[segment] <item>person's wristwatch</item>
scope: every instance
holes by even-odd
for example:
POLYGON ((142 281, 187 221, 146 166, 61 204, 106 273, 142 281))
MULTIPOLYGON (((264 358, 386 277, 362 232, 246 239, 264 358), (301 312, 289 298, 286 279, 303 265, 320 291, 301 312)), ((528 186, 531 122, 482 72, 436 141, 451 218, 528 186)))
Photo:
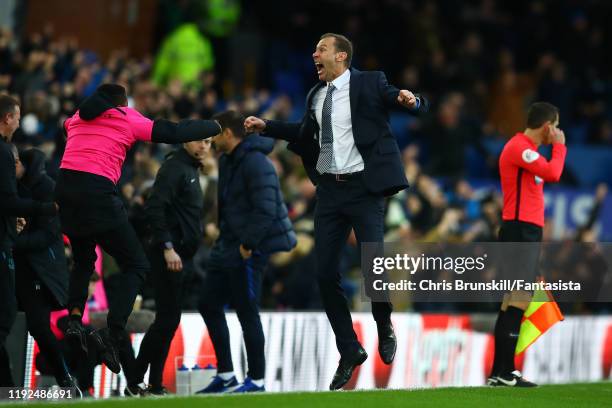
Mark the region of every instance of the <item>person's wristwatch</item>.
POLYGON ((173 249, 173 243, 170 241, 166 241, 168 242, 164 242, 163 247, 166 251, 167 250, 173 249))

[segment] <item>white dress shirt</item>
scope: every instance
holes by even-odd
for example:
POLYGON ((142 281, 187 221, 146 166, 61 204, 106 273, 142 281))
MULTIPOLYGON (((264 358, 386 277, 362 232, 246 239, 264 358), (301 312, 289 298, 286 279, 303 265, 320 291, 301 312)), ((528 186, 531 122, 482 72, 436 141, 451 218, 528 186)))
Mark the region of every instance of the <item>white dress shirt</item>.
MULTIPOLYGON (((333 153, 334 157, 329 173, 336 174, 343 174, 361 171, 364 169, 364 162, 356 146, 352 130, 352 126, 349 91, 350 85, 350 70, 347 69, 343 74, 331 82, 336 88, 332 95, 332 107, 331 120, 333 136, 333 153)), ((320 88, 314 96, 312 104, 319 127, 322 128, 322 113, 323 105, 329 84, 320 88)))

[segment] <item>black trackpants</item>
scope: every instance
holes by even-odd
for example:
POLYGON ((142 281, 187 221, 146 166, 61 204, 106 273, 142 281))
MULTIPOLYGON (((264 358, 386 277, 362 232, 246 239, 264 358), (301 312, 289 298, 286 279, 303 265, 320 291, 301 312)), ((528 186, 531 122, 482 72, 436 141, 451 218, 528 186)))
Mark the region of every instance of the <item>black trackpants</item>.
POLYGON ((136 297, 149 270, 149 263, 136 233, 128 220, 127 212, 119 196, 117 188, 112 181, 104 177, 90 173, 61 169, 56 186, 56 198, 59 205, 62 230, 70 239, 74 257, 74 268, 70 278, 68 311, 76 307, 82 311, 87 300, 89 279, 93 271, 96 258, 95 249, 96 243, 115 259, 121 270, 119 287, 121 291, 110 302, 107 322, 111 336, 116 343, 121 364, 128 382, 132 384, 136 382, 139 375, 131 343, 125 327, 136 297))
POLYGON ((151 269, 155 293, 156 313, 154 322, 148 330, 142 341, 137 360, 140 372, 143 376, 150 364, 149 383, 156 387, 162 386, 162 379, 164 367, 172 340, 179 325, 181 317, 181 310, 183 287, 183 282, 185 274, 185 268, 189 266, 190 259, 182 259, 184 269, 178 273, 167 270, 162 250, 155 248, 150 252, 151 269))
POLYGON ((87 300, 89 280, 94 270, 96 258, 95 248, 97 244, 115 259, 121 270, 119 287, 121 291, 113 299, 109 306, 107 321, 111 336, 116 342, 122 367, 127 380, 131 384, 136 383, 139 376, 131 343, 125 328, 128 319, 132 311, 135 300, 149 268, 149 264, 141 244, 133 228, 129 223, 125 222, 107 231, 85 236, 69 236, 74 258, 74 268, 70 277, 68 311, 76 307, 82 311, 87 300))

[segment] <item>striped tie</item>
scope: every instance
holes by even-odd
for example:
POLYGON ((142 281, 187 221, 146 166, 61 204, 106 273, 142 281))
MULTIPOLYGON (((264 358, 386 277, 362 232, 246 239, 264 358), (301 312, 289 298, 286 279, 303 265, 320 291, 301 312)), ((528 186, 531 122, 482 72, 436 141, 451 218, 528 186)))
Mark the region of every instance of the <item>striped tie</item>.
POLYGON ((331 167, 334 159, 333 156, 333 134, 331 122, 332 102, 332 94, 335 89, 334 85, 330 83, 328 87, 322 110, 322 121, 321 144, 320 152, 316 166, 317 171, 322 174, 328 171, 331 167))

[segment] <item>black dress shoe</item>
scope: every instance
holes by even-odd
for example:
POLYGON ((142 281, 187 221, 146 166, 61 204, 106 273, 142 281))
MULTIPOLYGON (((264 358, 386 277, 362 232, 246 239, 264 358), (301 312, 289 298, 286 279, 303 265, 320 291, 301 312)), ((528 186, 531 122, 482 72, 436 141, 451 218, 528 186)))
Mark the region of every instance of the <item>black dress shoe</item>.
POLYGON ((397 344, 396 337, 391 322, 383 324, 377 325, 378 329, 379 342, 378 349, 381 358, 384 363, 388 365, 392 363, 396 354, 397 344))
POLYGON ((330 385, 330 390, 337 390, 343 387, 350 379, 355 368, 360 365, 366 360, 368 356, 365 350, 361 346, 357 351, 349 356, 345 356, 341 357, 338 368, 335 373, 332 381, 330 385))

